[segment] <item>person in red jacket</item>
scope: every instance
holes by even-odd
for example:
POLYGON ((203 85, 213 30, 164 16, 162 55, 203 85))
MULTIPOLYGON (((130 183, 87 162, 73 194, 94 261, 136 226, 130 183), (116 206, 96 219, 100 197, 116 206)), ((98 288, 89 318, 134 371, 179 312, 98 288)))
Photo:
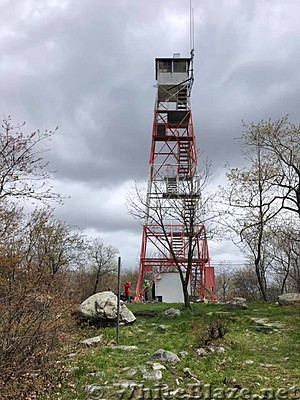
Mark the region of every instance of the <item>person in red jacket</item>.
POLYGON ((124 291, 125 297, 125 301, 129 301, 130 299, 130 292, 131 282, 126 282, 124 285, 124 291))

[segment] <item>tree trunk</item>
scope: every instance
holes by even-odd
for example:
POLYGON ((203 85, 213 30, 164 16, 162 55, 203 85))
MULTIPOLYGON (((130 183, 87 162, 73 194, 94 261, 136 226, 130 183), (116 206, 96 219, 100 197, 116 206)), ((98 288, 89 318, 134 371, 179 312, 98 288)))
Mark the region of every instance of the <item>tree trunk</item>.
POLYGON ((100 278, 100 269, 97 269, 95 282, 94 284, 93 293, 91 294, 96 294, 97 292, 97 290, 100 278))
POLYGON ((186 286, 184 284, 183 288, 184 302, 185 308, 191 308, 191 305, 190 304, 188 291, 186 286))
POLYGON ((259 261, 257 258, 255 261, 255 268, 258 281, 259 289, 264 301, 267 301, 266 290, 263 280, 262 274, 259 265, 259 261))
POLYGON ((190 275, 186 274, 185 278, 182 283, 183 294, 184 298, 184 302, 185 308, 191 308, 189 297, 188 288, 189 276, 190 275))

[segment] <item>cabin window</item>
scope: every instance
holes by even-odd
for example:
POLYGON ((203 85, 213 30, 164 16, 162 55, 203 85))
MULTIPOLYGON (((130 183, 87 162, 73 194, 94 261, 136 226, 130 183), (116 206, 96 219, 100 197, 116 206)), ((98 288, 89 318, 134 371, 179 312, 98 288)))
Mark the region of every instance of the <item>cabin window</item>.
POLYGON ((174 66, 174 72, 180 73, 184 73, 187 72, 187 65, 186 61, 182 60, 173 60, 174 66))
POLYGON ((159 62, 159 71, 163 73, 171 73, 172 71, 172 60, 162 60, 160 61, 159 62))

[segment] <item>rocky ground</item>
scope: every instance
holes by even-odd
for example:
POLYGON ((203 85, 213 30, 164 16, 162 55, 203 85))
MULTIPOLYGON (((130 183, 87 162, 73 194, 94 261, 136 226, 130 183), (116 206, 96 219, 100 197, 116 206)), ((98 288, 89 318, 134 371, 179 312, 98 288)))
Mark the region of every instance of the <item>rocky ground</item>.
POLYGON ((243 394, 256 394, 262 398, 267 396, 260 395, 267 388, 271 388, 275 397, 278 390, 286 391, 288 398, 296 398, 292 391, 300 385, 299 379, 300 373, 298 358, 300 347, 300 322, 299 309, 274 304, 256 303, 239 308, 215 304, 193 304, 191 310, 184 310, 181 305, 153 304, 126 304, 137 317, 135 323, 120 327, 120 343, 116 344, 116 331, 115 327, 99 328, 80 328, 79 332, 81 339, 67 355, 65 360, 70 372, 70 382, 53 394, 52 399, 76 400, 132 398, 159 399, 193 398, 206 390, 205 398, 213 398, 219 389, 226 399, 232 390, 239 391, 243 394))

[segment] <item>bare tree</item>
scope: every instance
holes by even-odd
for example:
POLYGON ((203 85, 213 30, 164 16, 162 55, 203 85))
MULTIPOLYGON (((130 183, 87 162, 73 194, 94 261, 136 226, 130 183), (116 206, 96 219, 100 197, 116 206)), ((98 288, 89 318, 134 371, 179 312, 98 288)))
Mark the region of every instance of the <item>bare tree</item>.
POLYGON ((265 155, 268 160, 269 169, 273 172, 270 176, 269 181, 273 189, 273 194, 270 200, 270 204, 276 202, 277 209, 287 212, 296 213, 300 219, 300 125, 295 125, 289 122, 288 115, 276 121, 262 121, 258 124, 245 125, 247 132, 247 138, 248 144, 253 145, 259 140, 260 146, 265 155))
MULTIPOLYGON (((67 282, 60 279, 54 280, 48 266, 49 253, 45 254, 43 259, 38 243, 43 240, 43 232, 52 224, 48 219, 43 225, 43 230, 38 218, 28 221, 28 217, 21 208, 2 200, 0 204, 0 337, 0 377, 1 393, 6 398, 21 398, 21 395, 31 398, 26 391, 31 384, 27 377, 33 370, 44 376, 49 373, 51 359, 50 354, 63 338, 67 339, 62 335, 71 322, 69 318, 69 311, 71 306, 70 299, 66 290, 67 282), (9 391, 13 391, 13 396, 8 396, 9 391), (33 229, 38 225, 39 229, 33 229)), ((40 215, 51 217, 51 214, 40 211, 40 215)), ((55 277, 65 278, 55 273, 55 277)), ((51 251, 56 252, 57 247, 51 251)))
MULTIPOLYGON (((203 167, 199 175, 190 178, 178 179, 171 178, 155 182, 153 180, 151 189, 142 186, 136 183, 132 193, 128 196, 127 203, 129 213, 136 219, 143 223, 148 227, 152 226, 159 230, 160 239, 164 253, 162 253, 162 257, 167 259, 171 255, 175 267, 179 274, 182 286, 185 307, 190 307, 188 288, 193 267, 195 266, 195 253, 201 248, 203 259, 208 260, 207 237, 207 226, 215 216, 211 206, 212 202, 212 198, 208 196, 204 198, 204 192, 209 182, 210 174, 210 164, 207 160, 203 162, 203 167), (178 223, 184 229, 184 241, 178 250, 172 239, 176 234, 170 234, 170 230, 175 230, 178 223)), ((209 233, 212 235, 212 228, 209 233)))
POLYGON ((232 276, 233 290, 234 295, 244 297, 249 301, 256 301, 261 298, 261 294, 260 289, 255 271, 252 265, 245 265, 245 266, 235 271, 232 276))
POLYGON ((232 267, 230 263, 224 262, 222 262, 218 270, 218 272, 216 278, 216 286, 217 298, 222 300, 224 302, 228 300, 228 296, 232 294, 233 286, 233 274, 232 267))
POLYGON ((2 121, 2 129, 0 133, 0 199, 14 199, 27 198, 45 201, 54 200, 60 200, 60 195, 53 192, 52 188, 49 184, 50 172, 47 171, 48 164, 43 157, 45 153, 48 149, 44 147, 46 142, 50 140, 57 131, 57 127, 54 131, 47 131, 42 132, 38 130, 28 134, 22 133, 25 123, 15 126, 12 125, 10 116, 2 121))
POLYGON ((98 293, 99 289, 104 289, 101 286, 102 280, 104 276, 109 274, 115 272, 117 268, 117 263, 116 258, 118 251, 114 246, 106 244, 104 241, 99 238, 97 238, 90 241, 87 246, 87 259, 88 269, 92 272, 93 282, 92 294, 98 293))
POLYGON ((249 132, 247 131, 242 137, 244 146, 243 154, 249 166, 241 169, 235 168, 229 169, 227 173, 228 182, 228 186, 223 189, 223 197, 230 208, 227 212, 232 218, 228 220, 228 225, 240 238, 239 247, 247 254, 250 264, 253 264, 256 274, 261 294, 264 300, 267 300, 266 287, 266 267, 264 253, 266 238, 265 232, 269 222, 277 215, 278 211, 272 204, 270 200, 273 188, 270 182, 273 175, 273 170, 269 166, 267 157, 262 151, 258 135, 255 143, 249 142, 248 138, 249 132))
POLYGON ((295 220, 281 220, 274 223, 270 229, 268 249, 269 257, 271 260, 271 269, 273 278, 277 283, 280 289, 280 293, 293 291, 300 292, 300 242, 299 233, 295 232, 294 225, 295 227, 295 220))
POLYGON ((36 209, 29 217, 25 227, 26 233, 26 252, 25 257, 26 263, 31 264, 33 263, 45 271, 48 271, 53 277, 59 270, 73 267, 76 268, 79 259, 84 249, 84 243, 82 234, 74 227, 69 226, 65 222, 54 219, 53 212, 49 207, 43 209, 36 209))
MULTIPOLYGON (((241 169, 231 168, 227 174, 230 183, 224 192, 226 200, 231 208, 234 221, 231 226, 240 235, 241 243, 245 245, 244 249, 247 253, 249 260, 254 266, 262 296, 266 301, 267 295, 267 268, 271 265, 268 256, 268 251, 270 240, 268 231, 272 221, 284 216, 288 219, 293 214, 299 216, 300 206, 300 126, 292 125, 286 116, 272 123, 271 119, 267 122, 263 121, 257 124, 244 125, 245 130, 242 136, 243 152, 249 167, 241 169)), ((294 233, 290 232, 294 236, 298 230, 294 228, 294 233)), ((299 225, 299 221, 295 221, 295 227, 299 225)), ((288 279, 286 275, 284 280, 288 279)))

